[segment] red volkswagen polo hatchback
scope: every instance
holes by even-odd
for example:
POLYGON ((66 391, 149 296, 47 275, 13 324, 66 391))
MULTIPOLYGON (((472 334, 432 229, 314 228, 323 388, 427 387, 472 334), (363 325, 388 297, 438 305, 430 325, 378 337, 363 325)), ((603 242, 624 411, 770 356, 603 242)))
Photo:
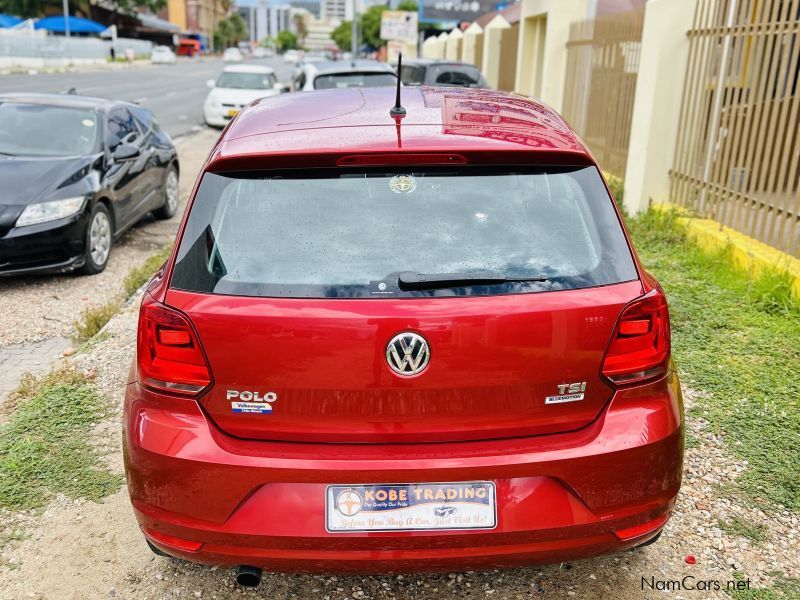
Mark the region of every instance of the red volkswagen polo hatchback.
POLYGON ((404 90, 405 117, 391 115, 393 89, 345 89, 286 95, 257 102, 233 120, 208 158, 186 213, 172 257, 148 287, 140 310, 137 355, 126 393, 124 441, 130 496, 143 533, 155 551, 198 562, 239 566, 239 583, 257 585, 262 569, 274 571, 375 572, 476 569, 549 563, 623 550, 655 540, 668 519, 682 479, 683 413, 678 378, 671 361, 669 317, 664 292, 637 260, 615 205, 590 153, 559 116, 540 102, 486 90, 422 88, 404 90))

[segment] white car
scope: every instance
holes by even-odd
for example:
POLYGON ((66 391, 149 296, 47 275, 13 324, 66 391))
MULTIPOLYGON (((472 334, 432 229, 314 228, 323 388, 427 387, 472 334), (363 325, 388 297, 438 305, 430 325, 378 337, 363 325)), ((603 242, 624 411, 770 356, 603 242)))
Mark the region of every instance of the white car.
POLYGON ((243 58, 244 58, 242 52, 237 48, 226 48, 223 53, 223 62, 242 62, 243 58))
POLYGON ((214 127, 223 127, 245 106, 256 99, 278 95, 283 92, 283 87, 277 80, 274 70, 267 66, 248 64, 226 66, 216 81, 210 79, 207 84, 212 88, 208 95, 204 104, 204 119, 207 124, 214 127))
POLYGON ((253 58, 268 58, 274 56, 274 49, 260 46, 253 49, 253 58))
POLYGON ((321 89, 363 87, 395 87, 397 83, 397 74, 388 64, 373 60, 360 59, 351 61, 339 61, 305 62, 302 68, 294 73, 291 87, 293 91, 308 91, 321 89))
POLYGON ((302 54, 296 50, 287 50, 283 56, 284 62, 291 63, 297 63, 302 58, 302 54))
POLYGON ((168 46, 155 46, 151 52, 150 60, 152 64, 174 64, 176 61, 176 55, 168 46))

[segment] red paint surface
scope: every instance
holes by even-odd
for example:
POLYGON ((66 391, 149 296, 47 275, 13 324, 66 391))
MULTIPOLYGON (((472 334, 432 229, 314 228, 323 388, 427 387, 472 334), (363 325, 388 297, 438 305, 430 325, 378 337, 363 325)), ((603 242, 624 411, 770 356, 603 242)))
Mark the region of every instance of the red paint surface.
MULTIPOLYGON (((668 518, 681 483, 683 448, 683 411, 678 380, 672 368, 655 380, 630 386, 614 386, 599 372, 623 307, 658 285, 636 262, 642 280, 599 288, 493 297, 305 300, 211 296, 167 289, 174 256, 148 289, 154 300, 179 310, 190 319, 211 369, 212 385, 197 399, 143 388, 132 369, 125 400, 124 443, 126 471, 136 516, 153 543, 174 555, 206 563, 255 565, 271 570, 364 572, 488 568, 563 561, 631 548, 654 537, 668 518), (493 480, 497 491, 497 527, 491 530, 370 533, 327 533, 324 521, 324 489, 329 484, 480 481, 493 480), (385 343, 404 329, 420 332, 431 343, 432 361, 423 375, 406 379, 395 377, 385 364, 385 343), (272 415, 234 415, 225 396, 227 388, 278 393, 272 415), (544 406, 544 396, 557 393, 557 384, 586 380, 586 398, 581 402, 544 406)), ((409 112, 399 133, 388 113, 394 99, 392 90, 346 90, 283 96, 262 101, 241 113, 225 131, 205 167, 211 171, 289 166, 333 166, 344 156, 407 152, 423 165, 426 152, 462 155, 468 164, 595 164, 581 142, 551 109, 532 101, 493 91, 404 89, 403 102, 409 112)), ((624 335, 636 335, 643 326, 627 326, 624 335)))

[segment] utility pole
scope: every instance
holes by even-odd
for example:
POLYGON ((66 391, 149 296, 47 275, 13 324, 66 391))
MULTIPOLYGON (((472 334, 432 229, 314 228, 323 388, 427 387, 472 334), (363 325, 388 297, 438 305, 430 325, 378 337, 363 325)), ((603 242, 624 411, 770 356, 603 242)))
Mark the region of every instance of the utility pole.
POLYGON ((351 52, 354 59, 357 57, 358 42, 357 3, 356 5, 357 0, 352 0, 353 6, 353 15, 351 25, 351 52))
POLYGON ((68 0, 63 0, 62 5, 63 3, 63 11, 65 22, 65 35, 68 39, 70 36, 69 9, 68 4, 68 0))

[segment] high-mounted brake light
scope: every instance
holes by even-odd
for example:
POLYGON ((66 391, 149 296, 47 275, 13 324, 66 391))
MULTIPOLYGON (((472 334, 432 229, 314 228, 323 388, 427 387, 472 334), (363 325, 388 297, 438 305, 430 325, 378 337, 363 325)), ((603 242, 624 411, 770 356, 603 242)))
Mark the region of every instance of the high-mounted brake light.
POLYGON ((657 288, 627 306, 624 310, 614 331, 612 339, 605 357, 602 371, 603 375, 616 385, 627 385, 639 383, 663 376, 667 371, 670 354, 670 329, 668 309, 663 291, 657 288))
POLYGON ((211 374, 196 333, 187 317, 181 313, 154 300, 149 294, 145 294, 140 312, 137 345, 137 356, 139 379, 143 386, 163 392, 188 396, 197 395, 211 383, 211 374))
POLYGON ((404 165, 427 165, 462 164, 467 164, 467 159, 463 155, 457 154, 413 153, 401 153, 387 154, 384 153, 380 154, 350 155, 340 157, 337 161, 337 166, 381 166, 404 165))

